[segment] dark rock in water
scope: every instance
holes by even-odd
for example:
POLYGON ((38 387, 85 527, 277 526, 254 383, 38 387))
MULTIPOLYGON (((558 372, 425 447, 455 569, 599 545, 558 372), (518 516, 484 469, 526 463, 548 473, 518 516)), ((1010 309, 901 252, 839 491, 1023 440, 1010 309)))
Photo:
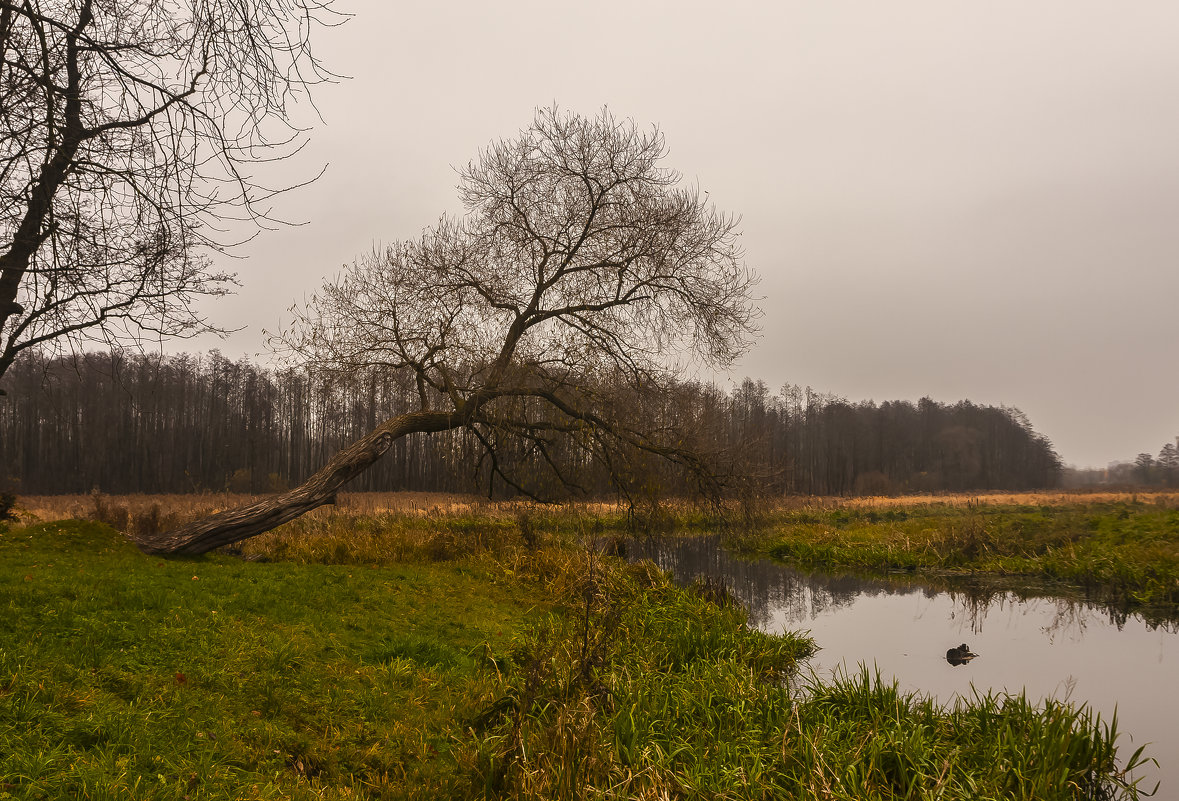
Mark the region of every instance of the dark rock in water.
POLYGON ((970 651, 968 645, 964 643, 959 646, 949 649, 946 653, 946 660, 952 665, 956 666, 966 664, 978 655, 970 651))

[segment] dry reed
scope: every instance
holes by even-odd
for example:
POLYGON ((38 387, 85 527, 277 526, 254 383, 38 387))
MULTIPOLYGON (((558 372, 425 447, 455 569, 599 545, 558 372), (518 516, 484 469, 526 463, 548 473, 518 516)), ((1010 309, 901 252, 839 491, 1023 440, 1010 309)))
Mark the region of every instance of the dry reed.
MULTIPOLYGON (((889 496, 834 497, 828 496, 789 496, 761 501, 761 513, 784 511, 891 508, 995 506, 1056 506, 1121 502, 1140 502, 1168 508, 1179 508, 1179 490, 1154 490, 1150 491, 1059 491, 959 493, 889 496)), ((411 518, 475 516, 491 520, 504 520, 517 517, 522 509, 544 509, 539 505, 512 499, 495 501, 480 496, 451 493, 405 491, 341 493, 335 506, 325 506, 304 516, 311 520, 332 518, 342 513, 353 517, 394 516, 411 518)), ((131 519, 143 516, 156 506, 166 518, 182 523, 259 500, 261 495, 226 493, 137 495, 98 495, 106 505, 124 510, 131 519)), ((18 498, 17 511, 29 522, 95 517, 96 496, 92 493, 68 495, 28 495, 18 498)), ((615 501, 581 501, 562 505, 561 512, 592 516, 611 516, 625 511, 625 505, 615 501)), ((699 506, 686 501, 667 501, 662 506, 669 511, 686 511, 699 506)))

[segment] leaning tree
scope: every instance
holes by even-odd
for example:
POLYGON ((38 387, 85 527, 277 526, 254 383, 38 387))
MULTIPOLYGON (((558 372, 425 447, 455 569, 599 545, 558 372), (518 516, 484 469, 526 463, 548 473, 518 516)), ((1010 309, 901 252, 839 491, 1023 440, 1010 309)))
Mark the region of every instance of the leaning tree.
POLYGON ((386 420, 293 490, 138 541, 149 552, 200 553, 256 535, 335 499, 341 486, 379 459, 399 437, 464 428, 482 444, 492 471, 514 488, 528 492, 527 481, 501 458, 510 447, 531 455, 529 470, 547 466, 560 475, 562 462, 548 457, 557 439, 608 454, 648 452, 705 470, 681 430, 635 408, 690 358, 726 365, 746 349, 758 314, 751 292, 756 277, 743 263, 735 217, 717 211, 664 162, 666 147, 658 129, 642 130, 605 112, 591 118, 545 109, 518 137, 491 145, 460 172, 459 194, 466 213, 443 218, 415 240, 400 242, 354 262, 295 313, 295 322, 276 337, 280 348, 324 370, 352 371, 380 367, 410 374, 417 389, 416 408, 386 420))
POLYGON ((269 203, 278 189, 267 188, 256 177, 263 163, 291 155, 303 140, 287 109, 314 84, 331 78, 309 51, 313 28, 339 20, 327 0, 0 0, 0 378, 23 350, 81 341, 136 342, 145 336, 191 335, 210 329, 193 305, 202 296, 223 294, 233 283, 232 275, 214 269, 207 256, 273 220, 269 203))

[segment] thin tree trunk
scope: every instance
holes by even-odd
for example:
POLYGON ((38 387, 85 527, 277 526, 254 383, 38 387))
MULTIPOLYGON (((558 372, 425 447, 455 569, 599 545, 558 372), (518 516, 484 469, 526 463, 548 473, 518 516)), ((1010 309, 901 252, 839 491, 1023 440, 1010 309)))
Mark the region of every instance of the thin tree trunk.
POLYGON ((321 469, 298 487, 247 506, 221 512, 171 531, 153 535, 135 536, 136 543, 145 553, 196 555, 261 534, 320 506, 335 502, 336 494, 341 487, 373 464, 400 438, 410 434, 445 431, 461 425, 461 417, 458 413, 436 412, 412 412, 392 418, 361 439, 338 453, 321 469))

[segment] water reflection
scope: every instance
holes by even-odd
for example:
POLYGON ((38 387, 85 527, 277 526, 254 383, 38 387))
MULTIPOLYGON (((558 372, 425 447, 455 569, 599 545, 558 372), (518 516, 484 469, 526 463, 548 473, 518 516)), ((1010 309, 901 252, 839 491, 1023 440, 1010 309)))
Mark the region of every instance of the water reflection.
POLYGON ((821 649, 809 664, 820 679, 839 671, 854 673, 863 664, 898 682, 903 690, 917 691, 945 702, 977 692, 1025 692, 1032 701, 1048 697, 1088 704, 1108 722, 1116 711, 1123 739, 1118 742, 1126 754, 1149 742, 1147 753, 1162 762, 1159 773, 1147 772, 1148 783, 1163 782, 1159 797, 1179 797, 1179 698, 1179 626, 1174 618, 1132 613, 1077 592, 1064 596, 1013 582, 957 578, 921 579, 906 573, 883 577, 802 572, 768 560, 746 560, 723 550, 717 537, 635 539, 625 544, 629 559, 651 559, 685 584, 702 575, 723 582, 748 610, 750 623, 766 631, 809 631, 821 649), (956 663, 947 656, 961 643, 978 656, 956 663))
POLYGON ((946 655, 946 661, 953 666, 959 666, 969 664, 969 662, 978 657, 978 654, 971 652, 968 645, 964 643, 947 650, 946 655))
POLYGON ((1082 637, 1089 624, 1111 625, 1120 630, 1133 619, 1150 630, 1159 629, 1172 633, 1179 631, 1179 620, 1160 614, 1142 614, 1073 590, 1071 595, 1061 595, 1065 590, 1010 580, 967 577, 920 577, 904 572, 885 577, 849 573, 833 574, 801 571, 769 560, 750 560, 735 555, 722 548, 719 536, 689 537, 651 537, 627 541, 626 554, 630 560, 650 559, 685 584, 698 575, 721 579, 748 610, 751 625, 766 629, 774 619, 800 625, 824 615, 881 596, 920 595, 930 599, 946 596, 952 600, 954 617, 965 622, 972 633, 981 633, 989 614, 1016 609, 1024 612, 1030 604, 1045 619, 1044 632, 1059 636, 1082 637))

